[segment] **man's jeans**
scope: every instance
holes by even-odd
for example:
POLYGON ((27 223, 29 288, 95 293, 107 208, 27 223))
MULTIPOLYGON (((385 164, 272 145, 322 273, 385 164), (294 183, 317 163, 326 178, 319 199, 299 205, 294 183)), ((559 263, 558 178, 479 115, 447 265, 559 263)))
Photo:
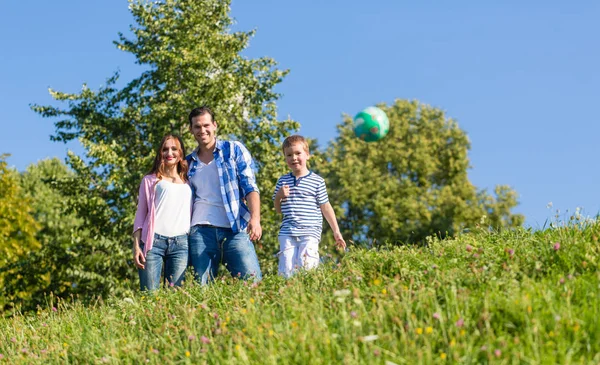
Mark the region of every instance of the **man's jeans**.
POLYGON ((164 262, 164 276, 171 286, 180 286, 184 278, 185 271, 188 263, 188 235, 183 235, 172 237, 168 237, 156 234, 154 234, 153 247, 146 254, 146 258, 145 269, 138 269, 141 290, 155 290, 159 288, 161 284, 161 276, 164 262))
POLYGON ((261 280, 262 276, 257 256, 253 245, 246 232, 234 232, 229 228, 224 228, 202 225, 196 225, 191 227, 189 240, 189 261, 194 270, 194 274, 197 281, 204 285, 217 276, 220 262, 226 267, 233 277, 238 277, 244 279, 250 279, 256 282, 261 280))

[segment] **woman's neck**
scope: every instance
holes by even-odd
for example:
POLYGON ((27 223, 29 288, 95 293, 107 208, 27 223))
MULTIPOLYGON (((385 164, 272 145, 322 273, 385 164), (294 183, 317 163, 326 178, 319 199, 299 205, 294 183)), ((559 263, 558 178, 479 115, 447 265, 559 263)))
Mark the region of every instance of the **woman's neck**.
POLYGON ((177 170, 177 166, 165 166, 163 170, 166 177, 175 178, 178 176, 177 170))

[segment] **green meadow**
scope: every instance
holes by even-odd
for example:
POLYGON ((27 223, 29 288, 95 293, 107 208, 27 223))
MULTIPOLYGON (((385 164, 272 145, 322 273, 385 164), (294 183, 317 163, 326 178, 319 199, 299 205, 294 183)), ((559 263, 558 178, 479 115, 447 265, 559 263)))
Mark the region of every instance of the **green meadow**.
POLYGON ((582 364, 600 363, 600 282, 598 273, 600 224, 593 222, 577 222, 536 231, 520 229, 499 232, 473 231, 448 240, 429 239, 425 246, 352 248, 338 259, 331 259, 314 271, 301 273, 287 281, 273 274, 274 265, 267 267, 264 280, 259 285, 222 276, 206 288, 191 283, 179 289, 165 289, 153 294, 131 292, 130 296, 105 298, 87 307, 76 300, 58 301, 48 295, 47 306, 31 313, 0 320, 0 363, 114 364, 129 363, 220 364, 323 364, 504 363, 535 364, 543 363, 582 364))

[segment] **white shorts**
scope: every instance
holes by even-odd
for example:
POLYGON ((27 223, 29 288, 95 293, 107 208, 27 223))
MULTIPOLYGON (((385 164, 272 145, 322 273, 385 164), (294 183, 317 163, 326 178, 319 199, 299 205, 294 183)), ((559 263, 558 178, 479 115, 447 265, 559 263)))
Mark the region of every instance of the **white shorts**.
POLYGON ((308 270, 317 267, 319 264, 319 253, 318 249, 319 241, 317 238, 310 236, 279 236, 280 247, 280 251, 277 255, 279 258, 279 274, 287 278, 291 277, 297 270, 302 268, 308 270))

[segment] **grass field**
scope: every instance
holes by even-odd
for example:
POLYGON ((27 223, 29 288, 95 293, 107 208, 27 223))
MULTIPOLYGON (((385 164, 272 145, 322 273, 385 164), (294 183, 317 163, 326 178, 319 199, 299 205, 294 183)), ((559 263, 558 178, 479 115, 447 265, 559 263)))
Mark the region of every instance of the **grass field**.
POLYGON ((336 263, 331 261, 314 271, 300 274, 289 280, 268 274, 259 285, 222 277, 207 288, 189 284, 178 290, 162 290, 155 294, 132 293, 128 298, 107 298, 91 306, 48 300, 48 305, 36 313, 0 320, 0 363, 179 363, 323 364, 488 363, 600 363, 600 277, 598 272, 600 224, 574 222, 565 226, 536 231, 522 229, 497 233, 473 232, 452 239, 430 240, 426 246, 380 247, 373 249, 351 249, 336 263))

